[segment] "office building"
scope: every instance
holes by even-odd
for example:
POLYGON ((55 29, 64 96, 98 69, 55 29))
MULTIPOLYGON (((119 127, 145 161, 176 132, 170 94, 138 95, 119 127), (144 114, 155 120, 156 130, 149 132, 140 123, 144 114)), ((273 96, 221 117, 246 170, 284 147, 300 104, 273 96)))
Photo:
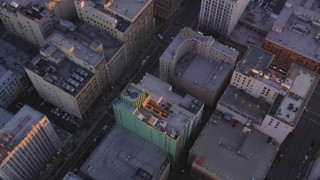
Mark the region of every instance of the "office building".
POLYGON ((65 180, 81 180, 83 179, 71 172, 68 172, 67 175, 62 179, 65 180))
POLYGON ((1 39, 0 40, 1 47, 0 52, 0 106, 4 107, 8 107, 10 103, 14 101, 19 94, 27 87, 31 84, 29 79, 23 67, 26 62, 33 58, 17 48, 11 44, 1 39))
POLYGON ((87 0, 75 0, 74 2, 78 18, 94 26, 99 29, 107 32, 120 41, 124 42, 125 46, 126 53, 129 60, 133 60, 134 56, 138 54, 147 42, 146 40, 149 38, 154 31, 153 8, 153 0, 126 1, 128 0, 103 0, 99 1, 87 0))
POLYGON ((268 68, 269 64, 273 58, 273 55, 265 51, 252 47, 249 48, 242 61, 239 62, 234 72, 229 86, 225 91, 218 103, 217 109, 225 113, 225 118, 231 120, 231 119, 239 121, 243 124, 249 124, 264 133, 274 138, 277 144, 281 144, 289 133, 293 131, 297 124, 314 88, 318 81, 319 77, 314 73, 298 65, 294 64, 285 77, 279 75, 268 68))
POLYGON ((307 177, 304 179, 311 180, 319 179, 320 175, 320 157, 318 152, 316 159, 313 162, 313 164, 309 172, 308 173, 307 177))
POLYGON ((111 132, 106 136, 84 164, 82 166, 80 170, 80 175, 84 177, 84 179, 104 179, 117 180, 124 179, 128 180, 145 179, 152 179, 167 180, 170 168, 170 160, 167 152, 147 141, 123 127, 119 125, 115 125, 111 132))
POLYGON ((71 0, 53 1, 38 0, 34 1, 30 0, 14 1, 4 0, 0 6, 1 19, 5 26, 7 30, 13 33, 39 47, 46 45, 45 39, 50 35, 54 28, 54 25, 58 17, 66 18, 70 18, 74 16, 74 6, 71 0))
POLYGON ((10 121, 5 124, 5 126, 1 128, 0 133, 1 134, 0 139, 1 146, 0 150, 1 156, 0 173, 1 179, 34 179, 39 175, 40 171, 45 170, 47 164, 55 153, 68 141, 71 135, 68 133, 57 127, 49 121, 47 117, 30 107, 26 105, 21 108, 19 112, 12 117, 10 121), (65 138, 61 138, 58 133, 62 133, 66 134, 65 138))
POLYGON ((231 122, 221 119, 214 115, 213 114, 190 150, 188 161, 191 166, 191 172, 202 179, 232 179, 236 180, 251 179, 264 179, 273 160, 278 150, 278 146, 272 144, 272 142, 268 136, 254 129, 241 124, 234 124, 231 122))
POLYGON ((293 63, 298 64, 311 70, 318 73, 320 72, 320 52, 319 47, 320 33, 319 29, 320 21, 320 13, 317 11, 318 1, 311 0, 309 1, 301 1, 298 5, 292 1, 288 1, 276 20, 273 25, 272 30, 268 34, 265 39, 263 46, 264 49, 273 53, 277 56, 275 58, 270 65, 281 72, 286 73, 290 68, 293 63))
POLYGON ((12 120, 13 114, 9 112, 5 109, 1 107, 0 108, 0 118, 1 116, 0 123, 0 129, 4 127, 11 118, 12 120))
POLYGON ((154 3, 154 10, 157 16, 167 19, 169 19, 179 8, 182 0, 155 0, 154 3))
POLYGON ((225 36, 229 36, 236 25, 239 19, 244 11, 250 0, 202 0, 199 18, 199 23, 200 29, 207 31, 213 31, 225 36))
POLYGON ((147 73, 141 81, 139 85, 130 84, 124 89, 120 95, 120 99, 113 104, 113 107, 117 123, 121 125, 150 142, 163 149, 169 153, 171 161, 174 165, 176 163, 187 144, 191 135, 198 126, 202 114, 204 103, 196 99, 189 95, 183 97, 173 92, 172 91, 172 86, 161 80, 147 73))
POLYGON ((31 63, 26 64, 25 69, 29 77, 38 93, 42 98, 60 108, 66 112, 81 118, 95 100, 103 91, 106 88, 107 84, 106 62, 104 56, 90 48, 96 45, 94 41, 91 45, 84 41, 63 35, 57 32, 53 32, 49 39, 48 45, 41 49, 39 55, 33 59, 31 63))
POLYGON ((180 32, 174 39, 159 59, 160 61, 160 79, 168 82, 178 89, 187 93, 203 101, 209 105, 213 105, 218 96, 226 85, 228 79, 232 69, 234 66, 239 53, 236 51, 218 42, 211 37, 202 35, 189 28, 183 28, 180 32))

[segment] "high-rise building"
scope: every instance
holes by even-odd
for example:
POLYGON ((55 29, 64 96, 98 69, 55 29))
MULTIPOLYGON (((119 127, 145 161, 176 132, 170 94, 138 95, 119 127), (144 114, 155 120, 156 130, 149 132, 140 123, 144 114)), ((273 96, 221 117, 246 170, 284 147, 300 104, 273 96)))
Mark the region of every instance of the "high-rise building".
POLYGON ((154 10, 157 16, 167 19, 168 19, 176 12, 180 5, 182 0, 155 0, 154 5, 154 10))
POLYGON ((154 31, 153 8, 153 0, 126 1, 128 0, 103 0, 99 1, 91 0, 76 0, 74 1, 78 18, 92 25, 101 30, 103 30, 109 33, 116 38, 124 43, 127 56, 128 60, 132 60, 134 56, 138 54, 143 46, 146 45, 147 40, 151 35, 154 31))
POLYGON ((44 46, 46 38, 50 35, 54 28, 54 24, 56 23, 57 17, 70 18, 74 15, 74 6, 72 0, 52 1, 39 0, 33 1, 32 0, 14 1, 4 0, 0 6, 1 19, 5 26, 7 30, 17 35, 22 38, 27 40, 33 44, 40 47, 44 46))
POLYGON ((320 47, 319 49, 320 33, 319 29, 320 23, 320 15, 316 8, 318 5, 318 1, 302 1, 298 5, 291 1, 288 1, 276 20, 273 25, 272 30, 267 35, 263 44, 264 49, 275 54, 275 58, 271 64, 272 67, 282 72, 287 72, 293 63, 295 63, 307 68, 315 72, 320 73, 320 47))
POLYGON ((186 92, 204 102, 210 106, 214 104, 218 96, 222 93, 222 89, 227 86, 227 81, 230 77, 231 71, 235 64, 239 53, 236 51, 218 42, 210 36, 204 36, 196 32, 189 28, 183 28, 180 32, 169 45, 160 58, 160 79, 166 81, 182 91, 186 92))
MULTIPOLYGON (((98 47, 99 43, 93 41, 91 45, 87 42, 83 41, 79 38, 75 38, 55 32, 49 37, 49 44, 40 50, 40 54, 31 61, 31 63, 26 64, 25 69, 35 88, 41 97, 65 111, 80 118, 81 118, 97 97, 101 94, 108 84, 106 68, 106 61, 103 55, 98 53, 93 47, 98 47)), ((103 50, 101 45, 100 50, 103 50)))
POLYGON ((3 179, 34 179, 38 176, 40 172, 46 168, 46 164, 50 161, 52 157, 69 139, 71 135, 57 127, 49 121, 47 117, 30 107, 26 105, 21 108, 19 112, 12 117, 10 121, 6 123, 4 127, 1 128, 0 133, 0 142, 1 146, 0 151, 1 156, 0 159, 1 162, 0 167, 0 177, 3 179), (61 139, 58 133, 67 133, 66 139, 61 139))
POLYGON ((111 131, 102 141, 92 154, 82 166, 79 173, 84 179, 108 179, 112 180, 147 179, 151 180, 155 179, 160 180, 166 180, 168 177, 170 169, 170 160, 167 152, 151 143, 127 129, 119 125, 115 125, 111 130, 111 131))
POLYGON ((295 64, 291 67, 286 76, 281 76, 269 69, 269 65, 273 58, 273 55, 261 49, 250 47, 247 52, 237 66, 233 74, 229 87, 227 88, 217 104, 217 109, 225 113, 225 119, 239 121, 243 124, 247 124, 274 138, 276 144, 281 144, 290 132, 294 130, 315 87, 319 79, 317 74, 305 68, 295 64))
POLYGON ((0 39, 1 48, 0 53, 0 106, 7 107, 11 102, 15 100, 19 93, 23 91, 26 87, 30 85, 30 81, 23 67, 26 62, 31 60, 32 57, 17 48, 11 44, 7 42, 0 39))
POLYGON ((244 11, 250 0, 202 0, 201 5, 201 7, 199 19, 199 23, 200 29, 205 30, 217 32, 225 36, 229 36, 236 25, 239 19, 244 11))
POLYGON ((163 149, 169 153, 172 163, 175 164, 189 141, 189 139, 194 129, 198 127, 202 114, 204 103, 196 99, 189 95, 183 97, 173 92, 172 91, 172 86, 161 80, 147 73, 141 81, 139 85, 131 84, 124 89, 120 95, 120 99, 113 104, 113 107, 117 123, 121 125, 150 142, 163 149))

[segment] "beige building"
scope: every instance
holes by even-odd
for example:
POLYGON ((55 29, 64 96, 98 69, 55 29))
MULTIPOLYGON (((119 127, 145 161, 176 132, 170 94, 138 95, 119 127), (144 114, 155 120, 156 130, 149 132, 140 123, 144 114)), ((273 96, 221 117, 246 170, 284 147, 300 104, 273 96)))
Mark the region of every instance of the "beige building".
POLYGON ((179 8, 182 0, 155 0, 154 3, 154 10, 157 16, 167 19, 169 19, 179 8))
POLYGON ((7 42, 0 39, 1 48, 0 51, 0 106, 7 107, 11 102, 15 100, 19 93, 23 91, 30 83, 23 67, 26 62, 33 58, 28 55, 11 44, 7 42))
POLYGON ((30 107, 26 105, 0 129, 0 140, 1 146, 0 151, 1 155, 0 174, 1 179, 16 179, 20 180, 29 179, 34 179, 38 176, 40 172, 46 168, 46 164, 50 161, 53 155, 70 139, 71 135, 48 121, 47 117, 30 107))
MULTIPOLYGON (((63 35, 55 31, 49 38, 49 44, 40 50, 40 55, 34 58, 31 63, 26 65, 25 69, 35 88, 41 97, 67 112, 80 118, 84 114, 94 101, 102 92, 105 88, 108 82, 107 80, 106 65, 104 56, 91 49, 90 44, 86 44, 84 41, 76 40, 74 38, 63 35)), ((95 42, 93 42, 92 47, 95 42)))
POLYGON ((33 0, 14 1, 4 0, 0 6, 1 19, 5 26, 7 30, 13 33, 39 47, 45 46, 45 39, 50 35, 54 28, 54 25, 57 19, 56 18, 60 16, 64 18, 71 18, 74 13, 74 6, 71 0, 53 1, 38 0, 32 1, 33 0))
POLYGON ((279 75, 269 69, 270 62, 274 59, 274 55, 261 49, 250 47, 243 58, 238 64, 233 74, 230 84, 217 104, 217 109, 226 114, 226 118, 230 120, 233 119, 239 121, 243 124, 246 124, 255 128, 275 139, 275 143, 280 145, 289 133, 293 131, 301 116, 305 106, 319 79, 316 74, 296 64, 292 66, 285 77, 279 75))
POLYGON ((239 19, 244 11, 250 0, 202 0, 201 5, 199 20, 199 23, 200 29, 205 30, 214 31, 226 36, 229 36, 236 25, 239 19))
POLYGON ((209 105, 213 105, 218 95, 221 94, 221 90, 226 86, 226 82, 229 78, 231 71, 235 64, 239 53, 220 43, 211 37, 202 35, 188 28, 184 28, 180 32, 174 39, 165 51, 160 58, 160 79, 168 82, 172 84, 177 88, 188 93, 209 105))
POLYGON ((154 31, 153 10, 153 1, 151 0, 130 1, 124 0, 111 0, 113 1, 105 0, 98 1, 84 0, 76 0, 74 1, 78 17, 82 20, 94 26, 99 29, 107 32, 125 44, 125 48, 128 60, 132 60, 134 56, 138 54, 146 44, 146 41, 154 31))

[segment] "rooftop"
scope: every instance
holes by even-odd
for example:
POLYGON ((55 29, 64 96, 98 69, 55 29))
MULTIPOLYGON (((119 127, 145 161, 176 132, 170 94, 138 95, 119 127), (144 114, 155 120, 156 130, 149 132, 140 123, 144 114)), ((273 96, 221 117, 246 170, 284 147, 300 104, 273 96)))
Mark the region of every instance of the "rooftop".
POLYGON ((248 5, 246 9, 240 18, 239 21, 246 24, 251 26, 256 29, 258 29, 264 33, 266 34, 272 29, 273 23, 276 20, 272 17, 271 16, 272 12, 272 8, 268 7, 268 3, 266 0, 265 3, 263 3, 267 5, 262 7, 258 2, 251 1, 248 5))
POLYGON ((220 99, 218 103, 223 106, 248 119, 258 124, 262 124, 261 123, 270 109, 270 105, 265 102, 265 101, 258 99, 257 99, 252 96, 248 94, 243 90, 237 88, 233 86, 229 85, 220 99))
POLYGON ((222 61, 217 61, 209 59, 197 54, 188 53, 178 61, 175 67, 175 75, 177 76, 181 75, 183 79, 187 80, 187 81, 196 83, 199 86, 204 87, 208 89, 213 91, 217 91, 221 86, 231 71, 232 67, 231 65, 222 61))
POLYGON ((1 146, 0 149, 1 156, 0 157, 1 161, 5 159, 10 151, 18 145, 28 133, 32 130, 33 126, 34 125, 35 125, 39 122, 44 118, 44 115, 27 105, 24 105, 12 118, 0 131, 1 146))
POLYGON ((194 31, 191 28, 185 27, 176 36, 161 56, 160 59, 167 61, 173 61, 176 54, 177 49, 184 43, 188 41, 186 40, 191 40, 196 42, 200 42, 210 44, 211 47, 216 50, 222 52, 227 56, 232 57, 236 59, 239 53, 236 51, 222 44, 214 39, 210 36, 205 36, 194 31))
POLYGON ((280 75, 269 69, 269 65, 272 60, 273 60, 274 56, 273 54, 269 52, 259 48, 253 47, 255 46, 250 46, 241 60, 237 65, 235 70, 239 72, 246 75, 251 76, 277 89, 281 89, 282 85, 280 84, 284 81, 283 79, 280 75))
POLYGON ((1 47, 0 52, 0 68, 1 66, 15 73, 18 77, 22 76, 25 72, 24 68, 24 64, 32 59, 32 57, 27 54, 13 45, 1 39, 0 40, 1 47))
POLYGON ((0 0, 0 6, 1 6, 9 10, 10 11, 15 13, 18 12, 28 18, 33 20, 35 19, 40 20, 42 17, 47 16, 50 14, 50 11, 44 7, 43 3, 50 3, 51 1, 48 2, 47 0, 18 0, 14 1, 10 0, 0 0))
POLYGON ((111 132, 107 135, 80 169, 81 172, 93 179, 105 179, 106 176, 109 179, 116 180, 139 179, 160 179, 164 169, 169 165, 169 161, 168 154, 163 150, 148 142, 120 125, 115 125, 111 132))
POLYGON ((263 35, 245 26, 237 24, 231 34, 228 38, 229 39, 244 46, 248 47, 249 45, 253 45, 257 47, 262 47, 265 37, 265 35, 263 35))
POLYGON ((7 123, 13 116, 13 114, 4 109, 5 108, 0 107, 0 118, 1 116, 0 121, 0 129, 4 127, 7 123))
POLYGON ((296 126, 298 121, 311 94, 319 78, 316 74, 302 67, 297 65, 293 65, 290 69, 287 75, 287 79, 284 83, 290 87, 287 93, 283 96, 282 101, 277 102, 273 105, 273 109, 271 110, 271 114, 274 113, 274 116, 279 119, 284 121, 292 126, 296 126))
POLYGON ((67 36, 66 36, 57 32, 53 32, 48 39, 49 44, 53 44, 54 45, 61 51, 70 56, 74 56, 74 61, 79 61, 76 63, 80 64, 84 64, 82 63, 88 64, 94 67, 96 67, 103 59, 103 55, 98 54, 98 53, 90 48, 91 40, 90 44, 89 44, 84 41, 76 39, 78 38, 74 38, 67 36))
POLYGON ((190 157, 195 156, 194 163, 215 175, 223 179, 241 180, 254 178, 263 180, 277 152, 277 147, 267 143, 269 137, 255 129, 248 128, 239 123, 234 127, 232 127, 232 123, 220 119, 214 115, 212 115, 208 123, 204 128, 189 152, 190 157), (214 121, 218 123, 213 123, 214 121))
MULTIPOLYGON (((86 84, 94 75, 89 71, 84 69, 78 65, 66 58, 58 63, 58 64, 53 62, 41 55, 38 55, 31 63, 26 65, 26 68, 42 77, 46 81, 63 90, 71 95, 76 96, 86 84)), ((48 49, 53 47, 54 51, 53 55, 54 54, 59 54, 62 52, 54 47, 56 46, 51 45, 51 46, 44 47, 48 49)))
POLYGON ((204 104, 203 102, 187 94, 187 95, 183 97, 179 95, 172 92, 172 86, 165 82, 150 74, 146 74, 141 81, 139 85, 148 94, 150 98, 150 102, 144 102, 146 105, 137 112, 137 116, 142 119, 146 119, 150 125, 164 132, 169 132, 169 137, 176 138, 185 127, 185 124, 196 115, 204 104))
POLYGON ((123 42, 120 41, 115 38, 111 35, 104 31, 102 31, 89 24, 85 22, 84 21, 81 25, 72 32, 69 32, 68 35, 69 36, 78 41, 79 41, 83 44, 85 44, 92 49, 99 49, 102 44, 103 54, 103 55, 107 61, 111 59, 119 50, 123 46, 123 42), (90 46, 93 45, 95 46, 90 46))
POLYGON ((122 18, 127 20, 131 22, 135 21, 136 18, 143 12, 144 8, 148 6, 151 2, 152 4, 152 0, 134 0, 136 1, 128 0, 102 0, 104 3, 104 8, 112 13, 122 17, 122 18))
POLYGON ((320 15, 318 11, 318 8, 314 10, 305 8, 294 4, 291 8, 287 7, 284 7, 276 21, 274 23, 273 27, 273 31, 270 31, 266 37, 266 41, 267 40, 284 47, 299 54, 301 54, 307 57, 316 61, 319 61, 320 57, 320 48, 319 44, 320 34, 320 15))

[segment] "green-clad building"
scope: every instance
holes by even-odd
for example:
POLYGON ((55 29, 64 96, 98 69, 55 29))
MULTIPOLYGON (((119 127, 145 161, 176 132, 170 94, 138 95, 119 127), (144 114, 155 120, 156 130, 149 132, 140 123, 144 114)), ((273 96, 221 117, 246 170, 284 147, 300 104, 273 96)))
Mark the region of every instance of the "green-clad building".
POLYGON ((118 101, 116 101, 113 105, 114 110, 117 123, 125 127, 131 131, 168 152, 170 156, 173 165, 176 163, 187 144, 190 136, 195 128, 199 124, 203 109, 204 103, 189 95, 183 97, 173 92, 172 91, 172 86, 161 80, 147 73, 142 80, 139 85, 129 84, 122 92, 118 101))

